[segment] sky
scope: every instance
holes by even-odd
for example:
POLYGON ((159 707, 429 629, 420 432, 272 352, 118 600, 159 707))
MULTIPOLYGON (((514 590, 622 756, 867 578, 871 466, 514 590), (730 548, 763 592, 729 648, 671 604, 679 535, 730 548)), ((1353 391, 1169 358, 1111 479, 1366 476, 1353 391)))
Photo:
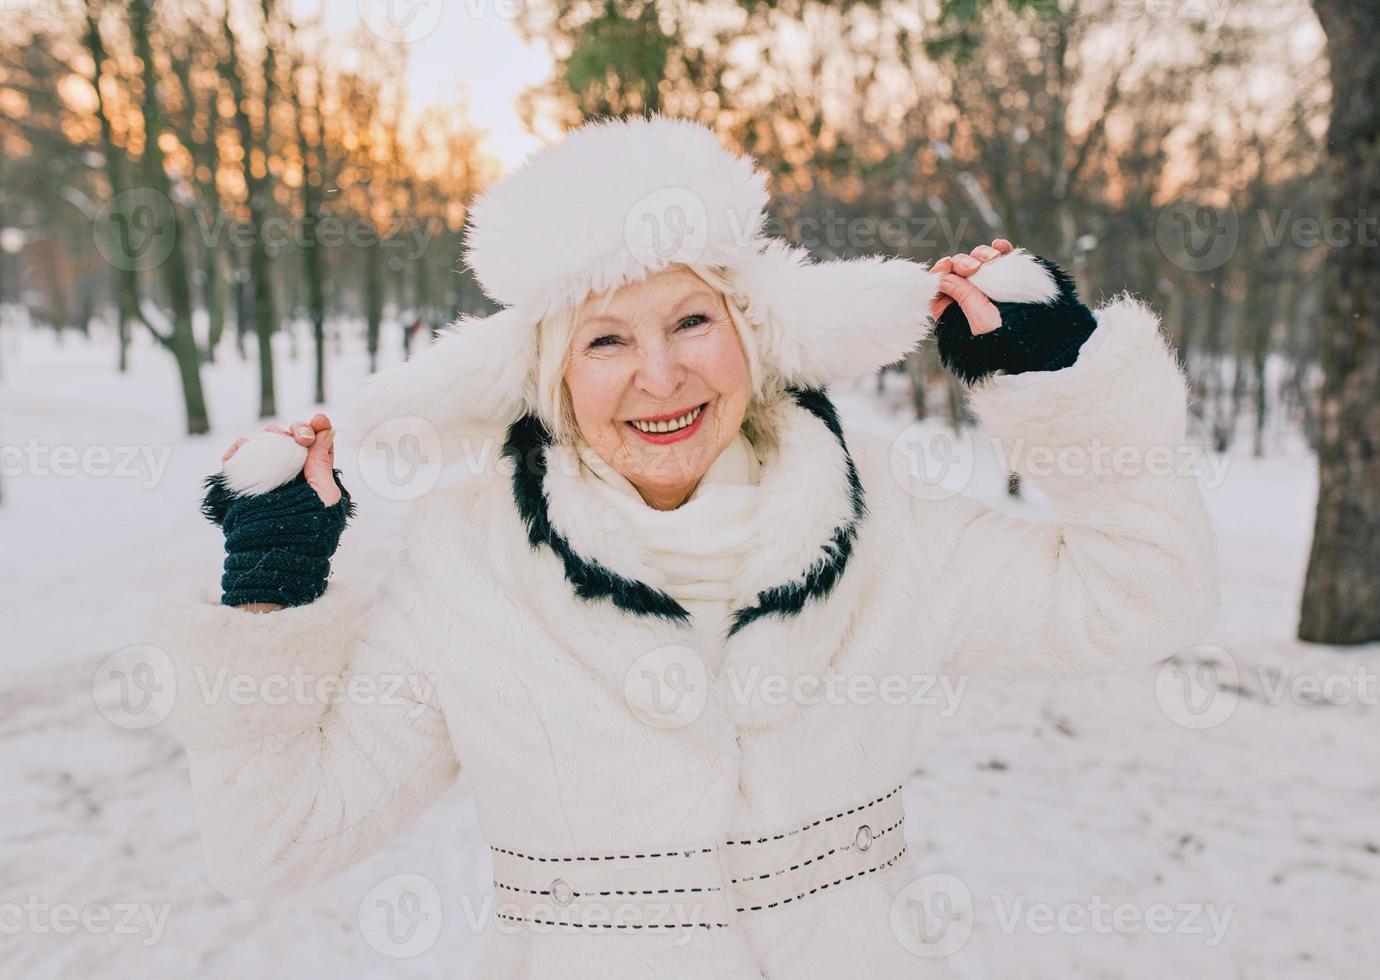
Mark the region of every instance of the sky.
MULTIPOLYGON (((513 17, 520 0, 325 0, 328 29, 333 36, 348 36, 361 23, 380 36, 408 47, 410 100, 414 112, 435 104, 452 105, 465 96, 473 123, 489 132, 489 151, 510 170, 543 141, 527 132, 517 116, 514 100, 522 90, 547 78, 553 63, 543 43, 528 45, 519 37, 513 17)), ((308 17, 319 9, 318 0, 299 0, 297 5, 308 17)))

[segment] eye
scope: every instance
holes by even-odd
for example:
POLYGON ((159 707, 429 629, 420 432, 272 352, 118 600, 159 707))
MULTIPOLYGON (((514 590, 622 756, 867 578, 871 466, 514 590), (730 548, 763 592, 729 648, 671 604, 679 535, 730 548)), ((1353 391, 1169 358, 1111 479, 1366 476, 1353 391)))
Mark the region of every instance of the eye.
POLYGON ((588 346, 591 348, 596 348, 610 346, 621 342, 621 338, 614 335, 603 335, 590 342, 588 346))
POLYGON ((684 329, 691 328, 702 325, 709 322, 709 317, 702 314, 693 314, 682 319, 678 329, 684 329))

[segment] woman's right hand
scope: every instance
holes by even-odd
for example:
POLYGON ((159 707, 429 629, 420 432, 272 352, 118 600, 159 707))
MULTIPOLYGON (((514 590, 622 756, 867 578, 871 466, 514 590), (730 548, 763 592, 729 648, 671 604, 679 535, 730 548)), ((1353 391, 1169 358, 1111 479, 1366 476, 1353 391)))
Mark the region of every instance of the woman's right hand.
MULTIPOLYGON (((304 470, 306 481, 313 488, 324 505, 328 507, 333 506, 341 499, 340 489, 333 475, 334 464, 333 429, 329 418, 323 413, 317 413, 308 421, 295 421, 286 428, 276 425, 265 426, 265 431, 276 432, 286 435, 308 449, 304 470)), ((228 461, 249 439, 242 437, 233 442, 222 457, 222 463, 228 461)))
MULTIPOLYGON (((222 604, 253 612, 267 612, 311 602, 324 593, 332 556, 349 518, 354 517, 355 505, 334 471, 334 430, 327 415, 318 412, 310 421, 266 426, 264 431, 284 435, 306 449, 305 462, 292 480, 258 492, 231 489, 224 470, 206 479, 207 491, 202 503, 203 514, 226 533, 226 558, 222 584, 222 604)), ((229 462, 251 439, 239 438, 223 453, 222 464, 229 462)))

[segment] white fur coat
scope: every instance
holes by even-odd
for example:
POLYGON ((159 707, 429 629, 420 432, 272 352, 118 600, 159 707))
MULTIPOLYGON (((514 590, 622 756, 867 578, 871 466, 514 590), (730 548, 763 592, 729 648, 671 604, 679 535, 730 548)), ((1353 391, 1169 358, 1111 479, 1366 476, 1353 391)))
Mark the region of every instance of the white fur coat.
MULTIPOLYGON (((359 697, 283 704, 204 703, 180 695, 171 723, 186 745, 212 882, 235 897, 277 894, 312 884, 376 852, 467 770, 490 846, 555 855, 675 850, 792 830, 888 793, 907 779, 923 705, 770 697, 769 676, 985 674, 1007 677, 1074 677, 1149 665, 1202 638, 1218 607, 1213 535, 1193 476, 1137 470, 1149 452, 1173 452, 1185 438, 1185 381, 1149 310, 1126 298, 1097 311, 1099 324, 1074 365, 1059 371, 990 378, 972 394, 980 419, 1014 459, 1062 458, 1058 474, 1032 477, 1061 511, 1061 523, 1013 520, 959 495, 938 499, 897 475, 909 469, 882 440, 853 430, 836 440, 819 416, 786 399, 775 407, 779 449, 765 464, 762 483, 776 515, 740 576, 742 602, 808 572, 822 555, 837 557, 837 529, 851 527, 846 569, 796 612, 753 617, 726 640, 674 619, 634 613, 605 598, 580 598, 552 547, 531 547, 506 465, 429 494, 412 507, 402 559, 379 595, 365 599, 337 580, 311 604, 260 616, 221 606, 207 589, 160 615, 154 633, 177 665, 180 692, 199 689, 191 671, 223 668, 255 677, 298 670, 314 677, 422 679, 402 702, 359 697), (635 673, 650 651, 688 646, 707 668, 707 697, 669 725, 640 696, 635 673), (1124 450, 1116 472, 1076 462, 1097 445, 1124 450), (859 519, 847 472, 850 454, 866 504, 859 519)), ((897 934, 892 899, 925 870, 908 852, 889 866, 702 934, 497 929, 486 937, 481 974, 488 980, 815 978, 944 976, 943 962, 910 951, 924 938, 897 934)), ((548 472, 548 520, 575 553, 630 582, 654 575, 619 528, 589 510, 579 483, 558 465, 548 472)))

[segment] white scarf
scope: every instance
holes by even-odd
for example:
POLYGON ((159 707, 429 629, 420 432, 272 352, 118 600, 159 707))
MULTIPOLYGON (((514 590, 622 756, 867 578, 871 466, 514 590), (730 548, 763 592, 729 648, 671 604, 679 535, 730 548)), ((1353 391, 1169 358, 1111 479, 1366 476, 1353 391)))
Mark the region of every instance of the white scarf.
POLYGON ((734 578, 753 542, 761 465, 751 444, 740 431, 710 466, 686 502, 674 510, 662 511, 648 505, 633 485, 582 442, 578 447, 582 476, 607 504, 623 512, 647 549, 649 558, 666 577, 665 591, 680 602, 728 602, 735 596, 734 578))

